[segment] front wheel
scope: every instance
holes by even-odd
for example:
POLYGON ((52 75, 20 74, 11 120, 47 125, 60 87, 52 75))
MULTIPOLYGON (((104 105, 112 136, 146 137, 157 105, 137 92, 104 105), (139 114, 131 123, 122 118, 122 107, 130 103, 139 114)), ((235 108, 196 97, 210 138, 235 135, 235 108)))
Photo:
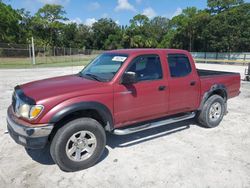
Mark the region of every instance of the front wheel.
POLYGON ((85 169, 94 165, 98 160, 101 156, 104 150, 106 143, 106 137, 105 132, 101 124, 95 120, 90 118, 79 118, 68 123, 58 130, 52 141, 50 148, 50 152, 53 159, 62 170, 67 171, 75 171, 85 169))
POLYGON ((218 95, 214 95, 209 98, 208 99, 205 103, 202 110, 201 111, 198 115, 197 119, 199 123, 205 127, 210 128, 212 128, 218 126, 221 121, 222 120, 226 110, 226 107, 224 99, 220 96, 218 95))

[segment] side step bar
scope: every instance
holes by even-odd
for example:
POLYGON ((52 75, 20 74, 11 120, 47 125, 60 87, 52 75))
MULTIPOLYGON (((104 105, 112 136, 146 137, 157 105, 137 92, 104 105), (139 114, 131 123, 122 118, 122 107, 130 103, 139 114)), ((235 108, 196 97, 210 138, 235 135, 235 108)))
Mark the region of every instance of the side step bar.
POLYGON ((179 122, 185 120, 194 118, 196 114, 194 113, 196 112, 193 112, 189 113, 179 117, 175 117, 163 120, 142 125, 136 126, 137 127, 132 127, 124 129, 114 129, 113 134, 118 135, 125 135, 141 131, 149 129, 158 127, 169 124, 179 122))

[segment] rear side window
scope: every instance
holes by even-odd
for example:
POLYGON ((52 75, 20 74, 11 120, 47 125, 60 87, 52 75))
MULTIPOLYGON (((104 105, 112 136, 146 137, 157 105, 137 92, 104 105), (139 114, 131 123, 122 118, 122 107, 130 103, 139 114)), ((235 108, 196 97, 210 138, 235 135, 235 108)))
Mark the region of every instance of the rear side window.
POLYGON ((170 70, 171 76, 172 77, 183 77, 188 75, 191 71, 191 66, 189 60, 187 56, 182 54, 169 54, 168 57, 168 65, 170 70))

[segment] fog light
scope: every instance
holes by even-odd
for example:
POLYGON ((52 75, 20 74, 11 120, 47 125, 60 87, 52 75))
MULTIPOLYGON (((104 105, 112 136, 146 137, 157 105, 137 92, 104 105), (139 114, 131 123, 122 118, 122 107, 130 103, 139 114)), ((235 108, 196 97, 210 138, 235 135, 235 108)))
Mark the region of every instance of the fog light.
POLYGON ((26 131, 27 135, 31 136, 35 131, 33 130, 35 129, 27 129, 26 131))

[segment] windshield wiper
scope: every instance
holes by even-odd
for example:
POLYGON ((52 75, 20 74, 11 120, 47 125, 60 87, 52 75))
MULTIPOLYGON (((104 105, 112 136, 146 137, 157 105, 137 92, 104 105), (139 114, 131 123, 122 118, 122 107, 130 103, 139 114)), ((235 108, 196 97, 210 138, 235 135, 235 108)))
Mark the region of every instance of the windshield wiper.
POLYGON ((104 80, 99 77, 95 75, 90 73, 85 73, 87 74, 83 74, 90 77, 98 81, 102 81, 104 80))

